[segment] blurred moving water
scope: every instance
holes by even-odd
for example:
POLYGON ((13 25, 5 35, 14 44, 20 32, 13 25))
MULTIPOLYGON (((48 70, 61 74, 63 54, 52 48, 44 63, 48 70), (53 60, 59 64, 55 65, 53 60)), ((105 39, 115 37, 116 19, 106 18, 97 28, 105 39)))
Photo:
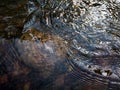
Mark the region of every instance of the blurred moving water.
POLYGON ((0 68, 1 66, 0 75, 0 89, 10 89, 31 90, 93 90, 120 90, 120 0, 16 0, 7 0, 5 1, 0 1, 0 68), (47 50, 45 52, 44 48, 47 50))

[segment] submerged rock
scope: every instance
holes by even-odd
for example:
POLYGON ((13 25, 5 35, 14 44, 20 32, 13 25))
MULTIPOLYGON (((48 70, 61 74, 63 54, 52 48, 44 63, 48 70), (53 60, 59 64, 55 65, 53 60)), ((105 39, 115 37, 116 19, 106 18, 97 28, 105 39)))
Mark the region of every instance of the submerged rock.
POLYGON ((58 36, 54 35, 50 34, 52 33, 46 32, 41 32, 35 29, 32 29, 22 35, 20 39, 21 40, 15 40, 15 48, 16 48, 18 53, 19 53, 21 60, 25 62, 28 66, 31 66, 35 69, 39 71, 43 75, 41 76, 47 77, 51 75, 49 74, 52 74, 55 68, 55 63, 60 62, 61 62, 65 59, 67 51, 67 46, 64 40, 58 36))

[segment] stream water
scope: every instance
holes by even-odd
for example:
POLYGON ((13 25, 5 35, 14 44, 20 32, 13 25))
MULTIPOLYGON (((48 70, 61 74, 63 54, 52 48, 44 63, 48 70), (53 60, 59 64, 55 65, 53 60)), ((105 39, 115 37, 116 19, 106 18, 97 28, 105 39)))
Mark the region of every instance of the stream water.
POLYGON ((6 1, 0 1, 0 64, 1 68, 0 73, 0 88, 3 89, 3 88, 8 89, 10 88, 14 90, 20 88, 20 90, 48 90, 49 87, 52 90, 96 90, 96 88, 100 88, 98 90, 120 90, 120 0, 16 0, 8 0, 6 1), (13 84, 17 85, 15 88, 13 84), (19 60, 21 62, 15 62, 19 60), (15 69, 16 66, 19 69, 15 69), (44 48, 47 50, 45 52, 44 48), (21 79, 22 81, 18 81, 21 79), (104 84, 101 83, 104 82, 104 84), (91 84, 94 83, 94 85, 91 84))

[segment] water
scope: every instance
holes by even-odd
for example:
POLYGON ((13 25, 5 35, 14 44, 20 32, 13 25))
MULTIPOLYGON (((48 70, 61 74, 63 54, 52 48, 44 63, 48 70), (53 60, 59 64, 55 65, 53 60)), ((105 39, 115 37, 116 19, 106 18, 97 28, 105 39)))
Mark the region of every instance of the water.
MULTIPOLYGON (((9 83, 16 82, 16 88, 20 87, 18 84, 22 85, 20 89, 29 87, 31 89, 40 89, 47 90, 48 88, 52 89, 67 90, 65 89, 76 90, 96 90, 96 88, 101 88, 98 90, 104 90, 105 87, 108 90, 119 90, 120 78, 120 17, 120 0, 53 0, 29 0, 31 1, 24 0, 20 0, 13 3, 14 0, 10 1, 5 1, 0 4, 0 43, 1 47, 0 53, 1 59, 0 57, 1 62, 0 64, 3 69, 0 71, 4 74, 3 70, 8 75, 10 79, 9 83), (20 65, 16 66, 22 68, 22 70, 20 70, 24 77, 23 78, 20 73, 19 76, 12 77, 17 74, 11 74, 11 72, 18 71, 15 69, 9 69, 17 60, 22 61, 20 65), (40 32, 47 32, 52 33, 52 41, 49 41, 49 37, 40 32), (9 52, 3 51, 8 49, 9 52), (45 56, 44 60, 40 59, 45 56), (45 41, 45 44, 40 43, 45 41), (25 74, 26 71, 29 74, 25 74), (15 79, 18 77, 19 77, 16 81, 15 79), (42 39, 40 38, 42 34, 42 39), (44 50, 45 47, 47 51, 44 50), (9 63, 6 62, 7 59, 9 63), (23 42, 19 41, 23 40, 23 42), (21 79, 22 81, 18 81, 21 79), (94 85, 91 84, 94 83, 94 85)), ((9 88, 15 88, 10 84, 3 84, 3 86, 9 86, 9 88)), ((3 79, 4 82, 8 82, 4 80, 3 79)))
MULTIPOLYGON (((114 1, 100 0, 102 1, 92 0, 87 0, 89 1, 83 0, 75 0, 71 1, 71 0, 62 1, 57 0, 55 1, 49 0, 51 1, 42 1, 38 0, 39 5, 38 10, 34 13, 33 17, 37 17, 38 12, 42 15, 38 16, 40 17, 40 21, 44 23, 48 26, 54 29, 53 30, 52 32, 58 35, 68 42, 70 44, 69 48, 70 47, 69 51, 68 51, 72 58, 74 62, 81 66, 89 65, 93 65, 94 68, 103 70, 108 70, 110 69, 112 73, 118 72, 112 69, 116 67, 113 67, 115 66, 119 68, 119 65, 115 65, 115 63, 114 66, 110 62, 111 61, 118 62, 119 64, 120 52, 120 16, 119 18, 120 10, 120 1, 112 0, 114 1), (99 58, 97 59, 101 59, 105 60, 105 62, 97 63, 92 62, 92 60, 96 60, 95 56, 99 58), (103 66, 99 65, 99 64, 103 63, 104 64, 103 66), (105 59, 103 58, 106 57, 105 59), (110 58, 113 57, 115 58, 110 58), (105 63, 107 62, 108 64, 105 63), (98 67, 95 66, 97 65, 98 67)), ((29 24, 30 26, 34 25, 33 24, 29 24)), ((37 20, 32 20, 35 21, 37 20)))

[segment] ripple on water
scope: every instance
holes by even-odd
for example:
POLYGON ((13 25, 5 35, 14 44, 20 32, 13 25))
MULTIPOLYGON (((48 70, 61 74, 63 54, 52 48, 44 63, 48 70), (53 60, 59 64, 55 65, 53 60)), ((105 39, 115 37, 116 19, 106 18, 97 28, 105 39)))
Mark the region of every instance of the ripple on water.
MULTIPOLYGON (((73 2, 70 0, 50 0, 43 2, 43 0, 37 0, 38 2, 29 1, 26 5, 28 9, 27 13, 25 12, 19 15, 16 15, 15 7, 20 9, 22 4, 13 7, 9 6, 7 7, 5 12, 0 15, 0 37, 1 35, 0 42, 0 56, 2 56, 1 61, 5 61, 7 57, 7 60, 13 60, 6 64, 10 67, 14 66, 14 62, 18 60, 19 61, 23 61, 26 66, 32 67, 34 71, 38 71, 43 80, 51 80, 48 87, 55 88, 54 85, 59 87, 66 86, 71 86, 76 87, 73 89, 90 90, 96 90, 96 86, 100 90, 108 89, 117 90, 120 85, 120 32, 119 34, 120 27, 120 20, 119 13, 120 9, 119 7, 120 5, 119 0, 109 0, 111 1, 103 0, 72 0, 73 2), (59 76, 59 72, 56 76, 56 72, 63 71, 68 71, 64 74, 59 76), (13 12, 12 12, 7 15, 9 11, 8 7, 10 7, 13 12), (69 70, 63 70, 63 67, 67 67, 69 70), (63 63, 65 59, 68 59, 67 63, 63 63), (62 78, 60 85, 57 83, 61 80, 58 78, 62 78), (9 51, 5 53, 5 50, 9 51)), ((8 71, 12 72, 12 69, 7 68, 8 71)), ((44 81, 45 84, 50 81, 44 81)), ((16 66, 17 67, 20 65, 16 66)), ((18 74, 13 74, 16 75, 18 74)))

